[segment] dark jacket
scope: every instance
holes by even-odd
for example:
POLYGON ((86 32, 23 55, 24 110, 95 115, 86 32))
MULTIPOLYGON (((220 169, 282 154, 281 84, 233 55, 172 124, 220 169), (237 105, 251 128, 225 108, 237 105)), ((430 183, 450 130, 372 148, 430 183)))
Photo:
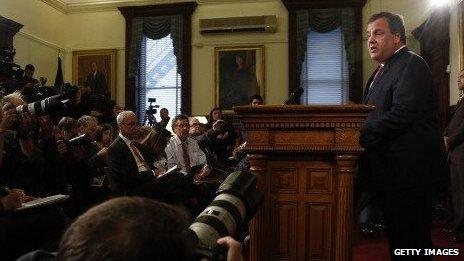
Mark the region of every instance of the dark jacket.
MULTIPOLYGON (((360 174, 369 188, 380 190, 391 190, 415 187, 433 183, 446 176, 446 156, 442 137, 438 127, 437 118, 437 96, 429 68, 425 61, 419 56, 410 51, 405 47, 399 51, 386 61, 381 75, 376 78, 370 89, 366 88, 364 103, 375 105, 375 110, 369 114, 365 124, 361 130, 360 143, 366 150, 360 159, 360 174)), ((376 71, 366 85, 370 86, 376 71)))
MULTIPOLYGON (((139 172, 135 159, 130 149, 121 137, 117 137, 115 141, 110 146, 108 149, 108 166, 110 171, 109 176, 113 187, 112 190, 118 194, 127 195, 135 195, 139 196, 152 197, 153 185, 156 179, 151 171, 143 172, 139 172)), ((149 166, 154 161, 153 155, 142 145, 138 144, 137 147, 149 166)))

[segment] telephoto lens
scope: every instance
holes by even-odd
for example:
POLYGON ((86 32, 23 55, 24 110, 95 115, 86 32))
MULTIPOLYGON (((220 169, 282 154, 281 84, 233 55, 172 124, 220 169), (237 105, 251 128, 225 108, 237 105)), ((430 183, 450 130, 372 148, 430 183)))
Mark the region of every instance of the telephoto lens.
POLYGON ((257 179, 255 175, 248 171, 239 171, 230 174, 220 186, 216 192, 216 196, 209 206, 199 215, 191 225, 189 229, 193 232, 197 239, 199 251, 197 253, 203 252, 204 248, 215 249, 217 240, 222 237, 234 235, 239 227, 253 217, 262 202, 264 197, 262 192, 256 188, 257 179))
POLYGON ((33 102, 26 105, 21 105, 16 107, 16 112, 19 113, 27 113, 27 112, 36 116, 40 116, 47 115, 55 111, 63 109, 69 100, 67 96, 68 95, 61 94, 53 96, 44 99, 40 101, 33 102))

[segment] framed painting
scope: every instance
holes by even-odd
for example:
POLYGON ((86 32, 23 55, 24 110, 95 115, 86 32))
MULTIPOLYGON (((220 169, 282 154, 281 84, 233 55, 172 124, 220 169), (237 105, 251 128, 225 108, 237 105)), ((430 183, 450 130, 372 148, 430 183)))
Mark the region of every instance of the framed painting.
POLYGON ((215 47, 215 106, 221 107, 225 111, 231 111, 233 106, 244 105, 248 105, 250 96, 257 94, 261 95, 265 100, 265 51, 264 46, 244 46, 240 47, 215 47))
POLYGON ((114 100, 116 99, 116 59, 117 49, 100 49, 98 50, 93 50, 73 51, 73 84, 78 86, 81 92, 90 88, 99 88, 98 92, 108 94, 108 97, 114 100), (92 75, 98 75, 97 80, 93 80, 92 75))

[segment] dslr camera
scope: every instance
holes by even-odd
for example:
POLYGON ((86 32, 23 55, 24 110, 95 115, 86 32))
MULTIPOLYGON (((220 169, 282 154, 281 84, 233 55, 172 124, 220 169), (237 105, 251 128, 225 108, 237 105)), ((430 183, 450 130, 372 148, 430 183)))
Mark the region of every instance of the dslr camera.
POLYGON ((226 253, 227 249, 216 244, 217 240, 222 237, 234 235, 239 227, 247 223, 256 213, 264 198, 264 194, 256 188, 257 177, 249 171, 239 171, 230 174, 219 187, 215 194, 214 200, 202 211, 189 228, 196 244, 194 251, 194 260, 201 260, 205 258, 209 260, 225 260, 226 253))

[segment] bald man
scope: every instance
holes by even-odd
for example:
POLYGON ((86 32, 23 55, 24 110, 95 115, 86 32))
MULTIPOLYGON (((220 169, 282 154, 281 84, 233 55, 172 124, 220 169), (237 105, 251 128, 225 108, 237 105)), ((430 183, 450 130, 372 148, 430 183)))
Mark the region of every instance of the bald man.
POLYGON ((117 117, 117 123, 120 131, 118 136, 108 149, 108 165, 110 169, 110 178, 114 186, 112 190, 117 193, 125 195, 134 195, 147 197, 151 197, 153 189, 152 185, 156 179, 153 169, 154 156, 144 146, 136 142, 139 132, 139 125, 137 116, 131 111, 122 111, 117 117))

